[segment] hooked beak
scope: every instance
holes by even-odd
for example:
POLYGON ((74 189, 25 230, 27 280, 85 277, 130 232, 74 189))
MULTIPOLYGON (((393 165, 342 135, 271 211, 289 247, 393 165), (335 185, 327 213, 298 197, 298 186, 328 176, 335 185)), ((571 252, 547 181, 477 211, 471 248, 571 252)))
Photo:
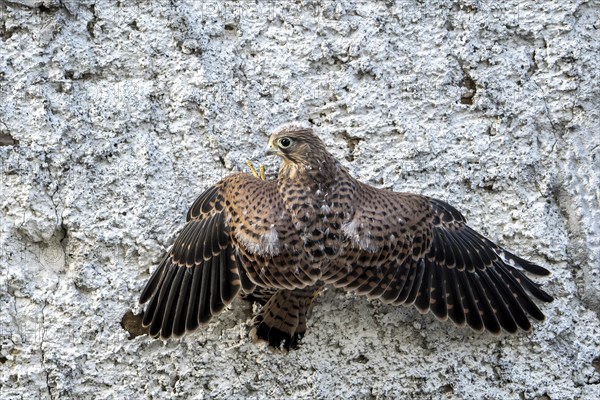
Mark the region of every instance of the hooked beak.
POLYGON ((271 143, 269 143, 265 149, 265 154, 268 155, 276 155, 280 153, 278 148, 271 143))

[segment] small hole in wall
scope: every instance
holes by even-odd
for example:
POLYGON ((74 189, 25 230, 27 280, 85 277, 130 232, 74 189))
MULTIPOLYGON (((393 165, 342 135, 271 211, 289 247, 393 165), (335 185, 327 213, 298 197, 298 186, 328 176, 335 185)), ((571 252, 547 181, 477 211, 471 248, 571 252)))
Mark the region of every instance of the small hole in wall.
POLYGON ((17 145, 18 143, 19 142, 10 135, 11 134, 5 133, 0 133, 0 146, 4 146, 17 145))
POLYGON ((135 337, 143 335, 148 333, 149 328, 144 328, 142 325, 143 314, 136 315, 130 310, 123 315, 121 322, 121 327, 129 333, 128 340, 134 339, 135 337))
POLYGON ((600 374, 600 356, 595 358, 592 361, 592 365, 596 372, 600 374))
POLYGON ((472 105, 473 103, 473 99, 477 91, 475 82, 469 75, 465 74, 465 75, 461 83, 465 89, 461 95, 460 102, 461 104, 465 104, 472 105))

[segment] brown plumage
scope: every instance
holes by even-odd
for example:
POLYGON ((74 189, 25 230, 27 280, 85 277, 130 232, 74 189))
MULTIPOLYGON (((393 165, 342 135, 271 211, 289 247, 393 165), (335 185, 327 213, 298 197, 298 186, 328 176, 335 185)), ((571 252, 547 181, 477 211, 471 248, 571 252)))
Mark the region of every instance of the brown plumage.
POLYGON ((431 312, 442 321, 449 318, 458 325, 467 325, 475 330, 499 333, 502 329, 511 333, 531 329, 529 316, 541 321, 545 318, 531 297, 548 302, 553 299, 523 273, 548 276, 548 270, 520 258, 496 245, 466 225, 466 220, 455 208, 442 201, 420 195, 381 190, 357 181, 327 150, 323 142, 308 128, 295 125, 286 125, 271 135, 267 151, 283 159, 277 180, 263 181, 246 174, 236 174, 227 177, 201 194, 189 210, 185 227, 148 282, 141 296, 141 303, 148 302, 143 321, 152 335, 164 338, 194 330, 219 313, 239 293, 264 305, 254 320, 253 335, 277 348, 295 348, 306 329, 306 319, 316 295, 323 285, 328 284, 390 304, 414 305, 422 313, 431 312))

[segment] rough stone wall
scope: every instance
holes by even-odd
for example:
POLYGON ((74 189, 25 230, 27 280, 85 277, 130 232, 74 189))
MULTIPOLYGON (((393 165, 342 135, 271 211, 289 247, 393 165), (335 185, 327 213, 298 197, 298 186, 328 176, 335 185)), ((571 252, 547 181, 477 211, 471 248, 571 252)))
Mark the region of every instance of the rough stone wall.
POLYGON ((0 209, 0 398, 418 398, 561 399, 600 398, 600 87, 600 3, 596 1, 367 1, 203 2, 199 1, 7 0, 0 2, 0 209), (261 155, 270 128, 289 120, 311 121, 334 154, 359 178, 376 186, 427 194, 447 200, 464 212, 472 225, 492 239, 553 271, 543 285, 557 300, 543 307, 548 321, 536 324, 532 333, 517 336, 477 334, 403 307, 395 308, 330 289, 319 298, 301 348, 286 355, 274 354, 247 338, 252 306, 240 300, 198 333, 164 343, 135 333, 135 315, 142 311, 136 301, 148 274, 182 223, 186 209, 205 187, 235 170, 244 170, 246 158, 265 165, 272 176, 278 163, 261 155))

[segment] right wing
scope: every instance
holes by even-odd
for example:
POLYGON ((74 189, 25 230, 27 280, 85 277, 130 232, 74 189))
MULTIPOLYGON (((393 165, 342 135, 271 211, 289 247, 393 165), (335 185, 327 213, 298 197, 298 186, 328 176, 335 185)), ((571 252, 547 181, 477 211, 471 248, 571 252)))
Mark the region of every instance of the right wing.
POLYGON ((497 334, 502 328, 513 334, 519 329, 528 330, 532 327, 526 314, 543 321, 544 316, 530 296, 546 302, 552 301, 552 297, 542 290, 523 273, 528 272, 538 275, 549 275, 548 270, 520 258, 496 245, 466 225, 466 220, 455 208, 442 201, 418 195, 393 193, 365 186, 361 198, 355 198, 356 213, 353 220, 346 224, 345 230, 352 257, 345 272, 342 266, 328 281, 339 287, 393 304, 415 305, 421 313, 433 312, 441 320, 449 318, 458 325, 467 324, 475 330, 487 330, 497 334))

